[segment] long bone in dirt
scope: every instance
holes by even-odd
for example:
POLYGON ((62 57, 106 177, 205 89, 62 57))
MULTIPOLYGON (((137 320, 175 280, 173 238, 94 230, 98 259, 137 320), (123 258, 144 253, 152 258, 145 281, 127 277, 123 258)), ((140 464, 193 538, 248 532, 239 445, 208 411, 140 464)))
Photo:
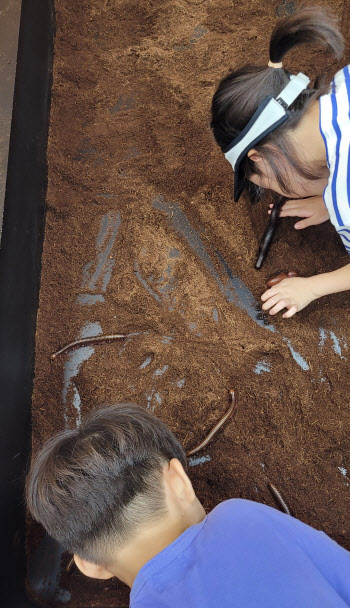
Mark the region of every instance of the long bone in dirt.
POLYGON ((53 361, 61 354, 68 351, 82 347, 87 346, 98 344, 111 342, 117 340, 122 340, 128 338, 133 334, 127 334, 123 335, 119 334, 109 334, 107 335, 94 336, 80 339, 72 342, 64 346, 60 349, 50 355, 50 359, 53 361))
POLYGON ((235 392, 232 388, 229 392, 231 400, 231 405, 222 417, 218 422, 208 434, 201 443, 186 453, 188 457, 193 455, 202 449, 207 446, 214 436, 227 420, 228 420, 235 410, 237 406, 235 396, 235 392))
POLYGON ((291 515, 290 509, 284 500, 281 494, 274 484, 273 484, 269 482, 268 487, 271 493, 280 509, 281 510, 288 515, 291 515))

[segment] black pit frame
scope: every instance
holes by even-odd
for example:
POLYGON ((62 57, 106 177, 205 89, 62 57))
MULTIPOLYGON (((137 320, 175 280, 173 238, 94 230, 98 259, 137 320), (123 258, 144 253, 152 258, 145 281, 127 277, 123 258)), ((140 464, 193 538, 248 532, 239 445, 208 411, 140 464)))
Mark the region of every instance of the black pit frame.
POLYGON ((0 403, 1 413, 0 436, 0 515, 1 535, 0 539, 1 565, 0 604, 2 608, 28 608, 35 605, 27 598, 25 588, 25 509, 23 495, 25 474, 31 447, 31 408, 35 355, 35 336, 45 218, 45 202, 47 179, 46 153, 48 134, 54 31, 54 0, 22 0, 20 30, 6 189, 2 245, 0 256, 0 403))

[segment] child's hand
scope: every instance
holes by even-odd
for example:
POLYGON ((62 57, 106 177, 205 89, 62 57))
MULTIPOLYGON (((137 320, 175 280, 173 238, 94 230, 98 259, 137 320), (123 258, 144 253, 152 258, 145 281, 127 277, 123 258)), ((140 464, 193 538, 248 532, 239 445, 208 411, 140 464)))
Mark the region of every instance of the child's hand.
MULTIPOLYGON (((303 199, 289 200, 284 204, 280 212, 279 217, 303 217, 307 219, 298 222, 293 226, 297 229, 302 229, 309 226, 321 224, 329 219, 329 214, 322 196, 314 196, 312 197, 303 199)), ((268 207, 273 208, 272 204, 268 207)), ((272 213, 269 209, 268 214, 272 213)))
POLYGON ((282 316, 285 318, 290 318, 297 312, 301 310, 318 297, 313 290, 313 284, 310 278, 294 277, 296 278, 288 278, 283 280, 279 283, 266 291, 261 297, 263 303, 262 310, 269 310, 269 314, 273 315, 285 308, 289 309, 282 316))

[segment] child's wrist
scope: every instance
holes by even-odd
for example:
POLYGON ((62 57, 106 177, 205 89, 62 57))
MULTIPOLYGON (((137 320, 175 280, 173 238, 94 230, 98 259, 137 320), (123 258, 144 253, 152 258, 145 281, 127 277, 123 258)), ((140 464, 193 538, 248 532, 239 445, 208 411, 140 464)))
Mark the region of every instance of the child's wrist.
POLYGON ((317 299, 328 294, 332 293, 332 289, 331 282, 329 279, 329 273, 324 273, 310 277, 309 277, 311 289, 314 297, 313 299, 317 299))

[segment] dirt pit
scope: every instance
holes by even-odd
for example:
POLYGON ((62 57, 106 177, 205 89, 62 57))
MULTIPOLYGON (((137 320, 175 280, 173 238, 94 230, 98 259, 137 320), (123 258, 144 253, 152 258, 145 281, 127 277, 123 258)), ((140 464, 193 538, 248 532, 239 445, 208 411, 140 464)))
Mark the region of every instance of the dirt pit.
MULTIPOLYGON (((252 207, 245 201, 232 203, 232 171, 214 143, 209 128, 209 108, 216 84, 227 71, 248 62, 267 63, 269 34, 278 17, 295 10, 296 1, 243 3, 225 0, 162 1, 56 0, 56 34, 48 160, 49 165, 46 226, 36 344, 36 367, 33 400, 33 451, 58 430, 79 425, 80 417, 102 405, 133 400, 151 410, 171 428, 187 449, 197 445, 228 407, 228 389, 237 390, 238 411, 204 451, 189 460, 189 472, 199 497, 208 510, 226 498, 241 497, 275 506, 266 484, 270 481, 279 488, 297 518, 322 530, 350 550, 349 487, 350 377, 348 373, 350 334, 348 293, 321 299, 288 321, 278 317, 266 326, 255 309, 268 277, 276 270, 293 269, 305 276, 337 268, 349 260, 332 227, 325 225, 296 233, 292 221, 284 220, 262 271, 253 269, 258 245, 267 221, 267 203, 252 207), (50 361, 49 354, 71 340, 103 333, 133 333, 127 341, 82 348, 50 361)), ((91 581, 74 570, 69 574, 65 571, 69 559, 28 519, 28 586, 30 594, 43 606, 126 608, 129 591, 116 581, 91 581)), ((331 75, 341 66, 320 50, 301 48, 292 53, 284 64, 293 72, 303 71, 312 77, 324 71, 331 75)), ((347 33, 349 25, 349 8, 340 0, 331 3, 347 33)), ((349 44, 343 64, 349 61, 349 44)))

